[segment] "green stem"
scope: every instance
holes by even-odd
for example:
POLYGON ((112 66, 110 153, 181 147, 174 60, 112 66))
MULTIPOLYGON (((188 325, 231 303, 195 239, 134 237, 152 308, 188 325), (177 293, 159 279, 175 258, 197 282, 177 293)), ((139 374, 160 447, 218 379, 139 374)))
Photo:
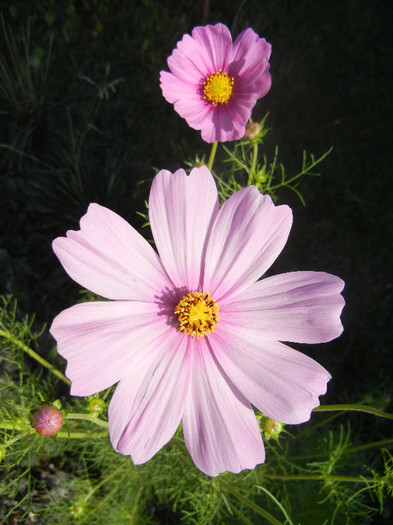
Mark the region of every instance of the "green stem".
POLYGON ((331 147, 328 151, 324 153, 321 157, 316 160, 312 161, 309 166, 307 166, 304 158, 303 163, 302 171, 297 174, 291 178, 285 181, 282 180, 280 184, 277 184, 273 186, 270 186, 269 190, 274 190, 279 188, 283 185, 289 186, 291 184, 296 180, 304 175, 309 173, 313 168, 319 164, 330 154, 334 147, 331 147))
POLYGON ((241 494, 227 483, 221 478, 218 478, 219 483, 229 492, 234 496, 240 501, 245 504, 251 508, 257 513, 262 516, 267 520, 274 525, 281 525, 283 524, 273 516, 251 500, 241 494))
POLYGON ((212 145, 212 146, 209 159, 208 164, 207 166, 210 171, 212 171, 213 164, 217 149, 218 143, 219 142, 214 142, 212 145))
MULTIPOLYGON (((378 441, 372 442, 362 445, 347 448, 343 450, 342 454, 349 454, 371 448, 378 447, 380 448, 384 446, 393 445, 393 439, 385 439, 378 441)), ((325 453, 305 454, 293 456, 290 456, 289 459, 294 460, 299 460, 319 458, 330 456, 328 452, 325 453)))
POLYGON ((28 424, 17 423, 10 421, 1 421, 0 424, 0 428, 5 429, 12 430, 16 430, 20 431, 21 430, 25 430, 29 431, 31 430, 28 424))
POLYGON ((84 502, 87 502, 94 493, 102 486, 113 477, 117 475, 119 471, 123 468, 123 463, 119 468, 112 472, 103 479, 96 485, 91 489, 84 499, 84 502))
POLYGON ((313 412, 317 412, 340 411, 358 411, 371 414, 393 420, 393 414, 387 413, 381 410, 376 408, 363 405, 353 404, 338 404, 334 405, 326 405, 320 406, 314 409, 313 412))
POLYGON ((13 344, 17 346, 43 366, 68 385, 71 385, 71 381, 51 364, 43 358, 33 350, 22 342, 20 341, 7 331, 0 330, 0 337, 2 337, 13 344))
POLYGON ((103 437, 107 438, 107 434, 99 434, 80 432, 74 432, 58 431, 55 436, 56 438, 75 439, 97 438, 101 438, 103 437))
POLYGON ((350 453, 375 447, 384 447, 382 446, 393 444, 393 439, 385 439, 383 440, 377 441, 369 443, 362 445, 351 447, 343 451, 343 453, 350 453))
MULTIPOLYGON (((371 483, 375 482, 375 478, 356 477, 346 476, 320 475, 318 474, 314 475, 310 474, 292 475, 287 475, 265 474, 261 473, 260 476, 266 479, 278 480, 287 481, 312 481, 316 480, 323 481, 337 481, 359 483, 371 483)), ((387 481, 380 479, 379 482, 386 483, 387 481)))
POLYGON ((229 501, 226 502, 230 510, 246 525, 253 525, 251 521, 245 516, 229 501))
MULTIPOLYGON (((95 435, 91 433, 59 431, 55 435, 56 437, 61 438, 82 439, 86 438, 99 437, 107 437, 107 434, 99 434, 95 435)), ((17 423, 8 421, 2 421, 0 424, 0 428, 3 429, 22 431, 27 434, 31 434, 36 431, 31 427, 26 424, 17 423)), ((7 441, 7 446, 11 445, 17 439, 12 439, 14 440, 7 441)))
POLYGON ((68 420, 84 420, 89 421, 99 426, 106 428, 108 428, 108 422, 102 420, 84 413, 70 413, 66 415, 65 419, 68 420))
POLYGON ((255 180, 255 170, 257 162, 258 154, 258 143, 254 143, 253 147, 253 151, 252 162, 249 170, 247 186, 251 185, 255 180))

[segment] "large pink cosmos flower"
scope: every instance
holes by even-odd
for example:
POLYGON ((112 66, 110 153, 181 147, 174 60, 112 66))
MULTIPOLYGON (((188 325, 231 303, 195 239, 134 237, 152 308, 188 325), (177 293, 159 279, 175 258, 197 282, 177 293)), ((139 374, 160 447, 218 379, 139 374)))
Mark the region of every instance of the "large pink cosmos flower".
POLYGON ((163 95, 168 102, 173 103, 176 111, 194 129, 201 130, 202 139, 209 143, 235 140, 244 136, 245 126, 258 99, 264 96, 269 91, 271 84, 268 61, 271 53, 271 45, 261 38, 250 28, 243 31, 232 44, 231 31, 224 25, 220 23, 213 26, 197 27, 193 29, 192 36, 186 34, 168 59, 168 65, 171 73, 162 71, 160 77, 163 95))
POLYGON ((112 444, 117 451, 130 456, 136 464, 146 462, 172 438, 181 420, 186 445, 197 467, 212 477, 226 470, 234 472, 252 468, 265 460, 264 446, 252 405, 271 418, 291 425, 308 421, 312 409, 319 404, 318 396, 325 393, 330 374, 313 359, 279 342, 319 343, 331 340, 341 333, 340 315, 344 302, 340 292, 344 286, 341 279, 323 272, 292 272, 259 280, 284 248, 292 223, 291 209, 287 205, 278 206, 252 186, 240 190, 231 196, 220 209, 214 180, 207 167, 193 168, 189 176, 181 169, 172 174, 164 169, 153 180, 149 202, 150 224, 159 255, 141 235, 117 214, 97 204, 91 204, 80 222, 80 231, 72 231, 54 241, 53 248, 68 274, 81 285, 102 296, 114 300, 78 304, 60 313, 53 322, 51 332, 58 342, 58 352, 68 360, 66 374, 72 382, 71 394, 85 397, 119 382, 109 406, 109 430, 112 444))

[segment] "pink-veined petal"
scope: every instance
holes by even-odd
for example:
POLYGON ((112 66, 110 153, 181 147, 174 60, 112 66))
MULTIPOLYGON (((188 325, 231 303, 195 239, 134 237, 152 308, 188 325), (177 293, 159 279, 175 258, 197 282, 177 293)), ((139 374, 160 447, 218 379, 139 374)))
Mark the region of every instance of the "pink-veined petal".
POLYGON ((269 196, 263 196, 255 187, 251 186, 242 189, 230 196, 218 213, 211 232, 206 252, 205 273, 203 289, 210 292, 212 297, 217 301, 223 299, 227 303, 229 297, 239 293, 258 279, 272 264, 283 248, 287 240, 292 223, 292 211, 287 205, 275 206, 269 196))
POLYGON ((207 104, 203 100, 193 101, 182 98, 174 103, 174 107, 177 112, 181 116, 187 121, 188 125, 194 129, 198 130, 205 129, 205 127, 210 125, 212 117, 212 107, 207 104))
POLYGON ((344 282, 336 276, 323 272, 304 272, 300 271, 277 275, 262 280, 255 283, 228 304, 223 305, 220 309, 221 318, 225 318, 226 322, 260 331, 261 337, 269 339, 302 343, 320 343, 329 341, 339 336, 343 329, 340 319, 341 312, 345 302, 340 293, 344 286, 344 282))
POLYGON ((116 450, 126 455, 130 455, 136 465, 146 462, 162 448, 173 436, 180 422, 188 388, 189 368, 188 345, 187 336, 173 332, 172 336, 162 348, 159 357, 153 360, 143 359, 136 363, 128 375, 118 385, 110 403, 109 412, 109 428, 112 444, 116 450))
POLYGON ((259 99, 268 92, 271 86, 271 77, 269 71, 269 60, 271 52, 271 45, 264 39, 259 37, 252 29, 248 28, 238 35, 233 46, 228 74, 237 78, 241 84, 242 88, 248 90, 252 89, 257 95, 259 99))
POLYGON ((53 321, 50 332, 57 341, 59 354, 67 360, 66 376, 72 381, 71 394, 81 396, 90 395, 107 388, 128 375, 141 355, 151 359, 156 354, 174 329, 167 324, 168 320, 161 304, 126 301, 81 303, 63 311, 53 321))
POLYGON ((263 413, 269 417, 278 421, 289 424, 298 424, 306 421, 310 418, 311 410, 319 405, 319 396, 326 393, 327 383, 332 376, 318 363, 309 357, 279 342, 261 339, 260 334, 241 326, 230 325, 221 320, 215 331, 214 336, 209 337, 216 358, 229 377, 246 398, 263 413))
POLYGON ((210 476, 216 476, 223 471, 239 472, 244 469, 252 469, 258 464, 264 462, 265 456, 264 448, 258 425, 253 411, 249 403, 232 383, 215 359, 205 338, 202 338, 193 345, 191 356, 190 384, 182 421, 186 445, 195 464, 201 471, 210 476))
POLYGON ((53 249, 69 276, 82 286, 104 297, 111 299, 153 300, 153 295, 167 287, 169 282, 156 253, 146 240, 130 225, 118 215, 110 210, 97 204, 91 204, 86 214, 80 219, 80 231, 69 230, 65 237, 59 237, 53 241, 53 249))
MULTIPOLYGON (((228 62, 232 49, 232 39, 228 28, 222 24, 216 24, 215 26, 197 27, 193 29, 192 36, 186 34, 178 43, 172 54, 168 59, 168 65, 172 75, 184 83, 192 85, 198 88, 209 75, 222 69, 226 71, 228 62)), ((163 79, 164 90, 168 77, 163 79)))
POLYGON ((160 76, 160 83, 163 95, 166 100, 171 103, 174 103, 179 100, 183 100, 189 104, 200 106, 202 103, 199 91, 195 84, 190 84, 183 81, 171 73, 165 71, 161 71, 160 76))
POLYGON ((188 35, 184 35, 183 39, 177 44, 177 48, 173 50, 172 56, 168 57, 167 63, 172 75, 180 81, 195 87, 199 86, 207 74, 211 67, 209 61, 200 45, 188 35))
POLYGON ((188 176, 182 168, 173 174, 165 170, 160 171, 153 180, 149 202, 149 216, 154 239, 163 264, 174 284, 178 289, 197 290, 200 286, 206 241, 212 222, 218 211, 218 199, 216 186, 213 178, 206 166, 199 168, 194 168, 188 176))
POLYGON ((230 31, 225 25, 219 23, 215 25, 199 26, 194 28, 192 32, 192 38, 199 43, 204 53, 208 58, 209 62, 212 66, 212 69, 207 73, 209 74, 221 70, 226 71, 232 48, 232 39, 230 31))
POLYGON ((231 141, 242 136, 238 135, 235 128, 235 124, 230 116, 228 105, 222 105, 218 104, 211 109, 209 116, 210 121, 206 121, 204 126, 202 129, 202 139, 208 143, 231 141))

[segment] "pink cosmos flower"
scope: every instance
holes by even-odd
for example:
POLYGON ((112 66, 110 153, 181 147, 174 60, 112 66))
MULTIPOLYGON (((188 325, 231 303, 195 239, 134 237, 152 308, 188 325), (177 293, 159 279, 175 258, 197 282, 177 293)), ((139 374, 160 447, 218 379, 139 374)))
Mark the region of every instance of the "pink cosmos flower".
POLYGON ((281 341, 312 343, 329 341, 342 333, 340 315, 344 302, 340 292, 344 286, 341 279, 323 272, 293 272, 258 280, 270 267, 285 245, 292 223, 291 209, 287 205, 278 206, 252 186, 239 190, 219 209, 217 190, 211 172, 204 166, 192 170, 189 176, 181 169, 172 174, 165 170, 159 171, 152 184, 149 202, 150 223, 158 254, 140 234, 118 215, 97 204, 91 204, 80 222, 80 231, 72 231, 54 241, 53 248, 68 274, 83 287, 111 300, 78 304, 60 313, 53 322, 51 332, 57 341, 60 354, 68 360, 66 373, 72 382, 71 394, 85 397, 118 383, 109 407, 109 430, 112 444, 117 451, 130 456, 136 464, 145 463, 172 438, 181 420, 186 445, 196 466, 212 477, 226 470, 234 472, 252 468, 265 460, 264 446, 252 406, 274 420, 289 424, 307 421, 313 408, 319 405, 318 396, 325 393, 330 374, 311 358, 285 345, 281 341))
POLYGON ((194 129, 201 130, 202 139, 209 143, 235 140, 244 136, 245 126, 258 99, 264 96, 269 91, 271 84, 268 61, 271 53, 271 45, 249 28, 240 33, 233 44, 230 30, 224 25, 220 23, 194 28, 191 36, 186 34, 168 59, 169 72, 161 71, 160 77, 162 93, 167 101, 174 104, 175 111, 194 129))
POLYGON ((56 407, 52 406, 42 406, 38 411, 34 413, 33 418, 32 425, 40 436, 50 436, 54 435, 62 428, 63 424, 63 418, 62 414, 56 407))

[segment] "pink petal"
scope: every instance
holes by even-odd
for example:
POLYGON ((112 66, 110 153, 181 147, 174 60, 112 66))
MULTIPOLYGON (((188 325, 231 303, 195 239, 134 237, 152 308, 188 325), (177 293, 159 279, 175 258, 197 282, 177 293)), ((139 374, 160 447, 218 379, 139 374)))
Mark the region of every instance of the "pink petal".
POLYGON ((249 93, 236 94, 234 98, 232 103, 228 103, 228 112, 230 117, 233 122, 235 127, 237 128, 241 139, 244 135, 245 131, 245 127, 251 115, 252 110, 255 105, 257 101, 257 97, 255 92, 247 92, 249 93))
POLYGON ((233 140, 242 136, 237 133, 233 122, 230 115, 228 105, 222 105, 218 104, 211 108, 210 116, 210 121, 206 121, 204 124, 201 135, 203 140, 209 143, 217 142, 223 142, 233 140))
POLYGON ((112 299, 130 299, 151 301, 154 294, 163 290, 169 282, 157 255, 149 244, 139 233, 117 214, 97 204, 91 204, 86 214, 81 218, 79 231, 68 231, 65 237, 60 237, 54 240, 53 249, 68 274, 73 279, 84 287, 104 297, 112 299))
POLYGON ((181 41, 179 41, 171 56, 167 60, 169 68, 172 74, 182 81, 198 87, 202 81, 212 72, 214 65, 204 47, 189 35, 184 35, 181 41))
POLYGON ((205 129, 206 127, 211 125, 213 107, 199 97, 197 100, 193 100, 182 98, 174 103, 174 107, 177 113, 186 120, 189 126, 197 130, 205 129))
POLYGON ((343 329, 340 319, 340 315, 345 302, 340 294, 345 283, 336 276, 321 272, 292 272, 267 278, 254 284, 228 304, 223 305, 220 309, 221 318, 225 318, 226 322, 241 325, 260 332, 262 338, 303 343, 319 343, 329 341, 339 336, 343 329))
POLYGON ((271 84, 271 77, 269 71, 269 60, 271 52, 271 45, 257 35, 250 27, 239 34, 234 43, 230 61, 231 62, 228 70, 228 74, 235 77, 241 84, 240 91, 246 90, 250 91, 252 85, 252 89, 256 94, 259 99, 269 91, 271 84))
POLYGON ((287 240, 292 223, 292 216, 291 209, 287 206, 275 206, 269 196, 263 196, 255 187, 251 186, 242 189, 230 196, 219 211, 210 235, 206 253, 205 274, 203 289, 210 292, 212 297, 217 301, 228 302, 229 297, 239 293, 244 290, 259 278, 272 264, 283 248, 287 240))
POLYGON ((171 72, 176 78, 185 83, 193 86, 199 88, 203 81, 212 73, 221 69, 226 70, 232 47, 232 39, 229 31, 227 27, 221 24, 213 26, 197 27, 193 29, 192 36, 186 34, 177 44, 176 48, 168 59, 168 65, 171 72))
POLYGON ((167 101, 174 104, 175 111, 183 118, 187 121, 188 125, 194 129, 199 130, 203 129, 207 126, 211 125, 211 113, 213 109, 211 105, 205 102, 201 96, 200 91, 198 86, 187 84, 180 80, 175 76, 164 71, 161 74, 161 87, 163 95, 167 101))
POLYGON ((162 351, 158 358, 151 360, 145 358, 136 363, 126 378, 120 381, 112 398, 109 409, 109 428, 112 444, 116 450, 131 457, 136 464, 144 463, 160 450, 173 436, 180 422, 188 388, 189 369, 187 343, 187 336, 180 335, 174 332, 175 337, 162 347, 162 351))
POLYGON ((200 288, 203 267, 202 267, 206 241, 213 220, 218 210, 218 200, 217 191, 214 180, 208 169, 204 166, 200 168, 194 168, 188 176, 182 168, 173 174, 165 170, 158 173, 152 183, 149 202, 149 215, 154 239, 162 261, 168 274, 176 287, 180 289, 195 290, 200 288))
POLYGON ((261 339, 260 334, 239 325, 230 325, 221 320, 212 337, 208 337, 217 360, 234 384, 251 403, 267 416, 278 421, 289 424, 295 424, 307 421, 310 417, 312 409, 319 405, 318 396, 326 394, 327 382, 332 378, 324 368, 311 358, 279 342, 261 339))
POLYGON ((174 103, 180 100, 185 100, 189 103, 195 102, 194 103, 197 107, 203 105, 198 85, 187 83, 171 73, 165 71, 161 71, 160 76, 160 84, 164 98, 170 103, 174 103))
POLYGON ((192 32, 192 38, 200 44, 201 48, 208 58, 212 68, 208 73, 209 74, 221 70, 226 71, 232 48, 232 39, 230 31, 225 25, 219 23, 213 26, 211 25, 195 27, 192 32))
POLYGON ((158 304, 127 301, 109 302, 95 302, 78 304, 60 313, 54 320, 50 330, 58 345, 58 351, 67 361, 66 375, 72 381, 71 394, 81 396, 90 395, 109 387, 132 372, 135 362, 143 356, 151 357, 162 351, 163 344, 174 330, 167 325, 167 316, 163 314, 163 306, 158 304))
POLYGON ((265 456, 263 443, 255 416, 249 402, 242 395, 233 384, 217 362, 206 339, 202 338, 193 345, 191 356, 192 360, 189 390, 182 421, 186 445, 195 464, 200 470, 210 476, 215 476, 227 470, 236 473, 244 469, 253 469, 255 465, 264 462, 265 456))

